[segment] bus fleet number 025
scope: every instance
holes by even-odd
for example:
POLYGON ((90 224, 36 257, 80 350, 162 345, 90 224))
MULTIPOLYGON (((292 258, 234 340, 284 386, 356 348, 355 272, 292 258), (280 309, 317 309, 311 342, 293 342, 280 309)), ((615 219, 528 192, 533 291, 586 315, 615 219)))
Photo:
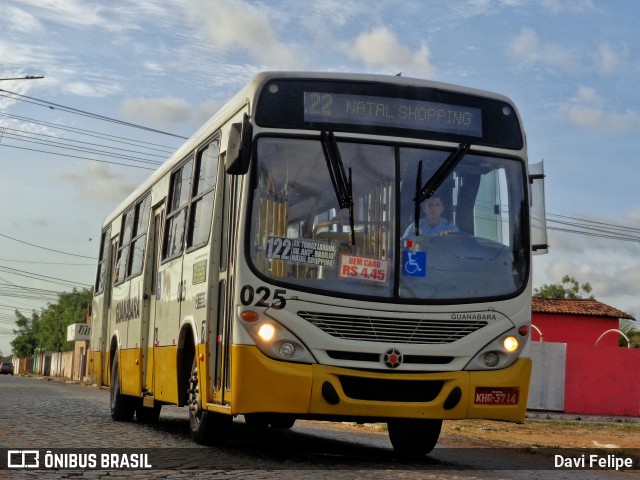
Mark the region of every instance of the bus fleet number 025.
POLYGON ((286 307, 286 298, 283 296, 287 293, 285 289, 273 289, 273 295, 270 288, 266 286, 260 286, 254 289, 253 285, 245 285, 241 288, 240 295, 240 301, 245 306, 253 305, 254 306, 267 308, 282 309, 286 307))

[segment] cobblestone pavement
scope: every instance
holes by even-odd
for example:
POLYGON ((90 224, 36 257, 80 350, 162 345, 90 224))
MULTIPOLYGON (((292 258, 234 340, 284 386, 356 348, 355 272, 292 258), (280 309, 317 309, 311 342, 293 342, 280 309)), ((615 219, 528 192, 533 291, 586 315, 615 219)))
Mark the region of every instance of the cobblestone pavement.
POLYGON ((194 444, 189 437, 187 409, 168 406, 163 407, 160 421, 155 424, 112 422, 109 413, 109 392, 93 387, 35 378, 2 376, 0 382, 0 478, 156 478, 179 479, 185 478, 310 479, 428 479, 437 478, 460 479, 518 479, 637 478, 637 471, 554 469, 554 460, 547 455, 511 449, 496 449, 462 448, 458 445, 439 445, 432 454, 416 461, 400 461, 395 458, 386 433, 359 430, 322 422, 298 421, 292 430, 271 430, 259 435, 249 430, 240 418, 236 419, 229 445, 224 448, 210 448, 194 444), (49 469, 45 470, 7 469, 9 450, 38 450, 40 465, 44 465, 44 457, 50 452, 60 460, 83 455, 85 460, 93 454, 98 460, 102 454, 120 453, 141 455, 146 454, 154 468, 147 470, 119 469, 49 469))

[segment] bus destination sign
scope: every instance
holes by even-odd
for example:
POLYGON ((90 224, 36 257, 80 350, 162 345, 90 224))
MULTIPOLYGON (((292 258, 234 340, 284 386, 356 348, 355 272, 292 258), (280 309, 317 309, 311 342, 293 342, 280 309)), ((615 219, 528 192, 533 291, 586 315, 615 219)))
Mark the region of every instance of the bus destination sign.
POLYGON ((337 124, 366 125, 437 132, 479 137, 483 135, 481 109, 457 105, 401 98, 345 94, 311 91, 304 91, 304 122, 320 122, 337 124))

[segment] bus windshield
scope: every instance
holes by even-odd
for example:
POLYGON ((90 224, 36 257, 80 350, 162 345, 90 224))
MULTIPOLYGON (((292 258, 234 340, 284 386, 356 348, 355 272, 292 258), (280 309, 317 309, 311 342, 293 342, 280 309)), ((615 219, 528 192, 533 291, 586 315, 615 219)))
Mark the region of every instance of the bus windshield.
POLYGON ((478 301, 514 295, 523 287, 528 274, 529 251, 525 204, 526 177, 522 160, 473 153, 473 147, 456 162, 423 201, 416 201, 425 185, 451 156, 452 149, 371 144, 337 138, 336 146, 343 166, 350 178, 351 208, 341 208, 326 153, 319 138, 284 138, 260 137, 258 141, 251 216, 250 257, 254 271, 271 282, 296 289, 347 297, 367 297, 386 302, 423 303, 478 301))

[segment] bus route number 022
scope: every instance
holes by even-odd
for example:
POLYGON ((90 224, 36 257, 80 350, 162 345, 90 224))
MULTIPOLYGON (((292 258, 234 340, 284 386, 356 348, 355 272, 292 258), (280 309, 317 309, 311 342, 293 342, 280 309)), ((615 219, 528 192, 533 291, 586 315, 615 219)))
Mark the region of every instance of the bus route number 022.
POLYGON ((244 285, 240 292, 240 297, 241 303, 245 306, 253 305, 257 307, 271 308, 279 310, 285 308, 286 304, 286 298, 283 296, 286 294, 286 290, 282 289, 274 289, 272 294, 271 289, 265 286, 261 286, 254 290, 254 287, 250 285, 244 285))

